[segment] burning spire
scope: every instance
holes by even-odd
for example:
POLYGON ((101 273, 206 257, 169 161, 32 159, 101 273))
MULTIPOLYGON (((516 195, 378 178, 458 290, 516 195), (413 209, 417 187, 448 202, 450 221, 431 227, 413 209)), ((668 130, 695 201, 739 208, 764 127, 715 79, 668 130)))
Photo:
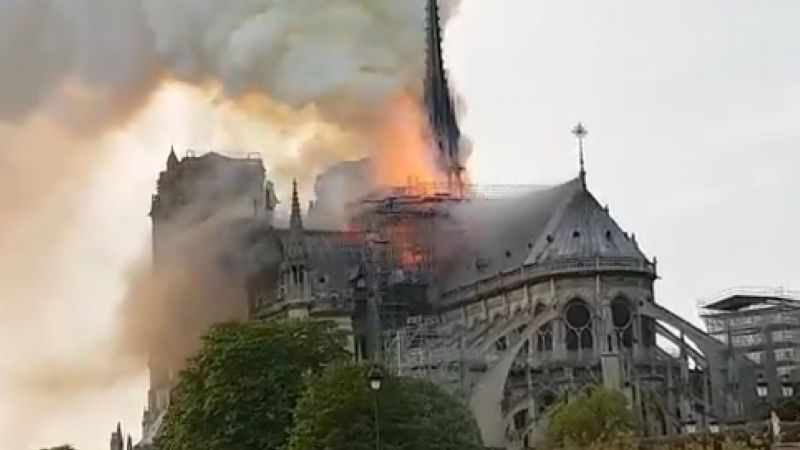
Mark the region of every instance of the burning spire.
POLYGON ((442 52, 442 32, 440 24, 439 11, 437 0, 427 0, 427 42, 426 75, 424 88, 425 102, 431 131, 437 145, 440 166, 446 171, 450 185, 461 186, 461 175, 464 169, 461 164, 460 145, 461 133, 455 115, 454 103, 449 90, 446 72, 444 68, 442 52))

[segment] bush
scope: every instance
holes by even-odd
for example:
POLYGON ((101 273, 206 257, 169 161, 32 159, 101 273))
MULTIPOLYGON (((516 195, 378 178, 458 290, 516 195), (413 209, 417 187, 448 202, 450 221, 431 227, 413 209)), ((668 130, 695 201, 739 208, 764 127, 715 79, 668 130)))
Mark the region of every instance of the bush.
POLYGON ((621 392, 597 387, 588 394, 581 395, 570 402, 559 407, 553 412, 547 434, 547 440, 550 447, 564 447, 587 448, 595 444, 602 444, 606 445, 628 435, 633 430, 633 418, 627 406, 627 400, 621 392))

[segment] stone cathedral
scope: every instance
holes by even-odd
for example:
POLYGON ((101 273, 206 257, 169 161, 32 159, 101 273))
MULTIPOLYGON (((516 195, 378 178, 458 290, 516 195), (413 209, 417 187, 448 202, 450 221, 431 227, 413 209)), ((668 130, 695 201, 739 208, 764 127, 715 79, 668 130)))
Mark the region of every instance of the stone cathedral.
MULTIPOLYGON (((580 124, 574 131, 582 151, 578 176, 555 186, 500 192, 484 186, 466 186, 462 180, 461 137, 443 63, 441 30, 436 1, 427 0, 427 59, 424 95, 432 143, 448 181, 445 185, 376 186, 368 192, 359 192, 369 171, 369 161, 344 162, 317 179, 317 202, 303 209, 296 184, 293 189, 288 226, 277 226, 273 216, 277 198, 260 159, 235 159, 212 153, 180 159, 171 151, 151 207, 155 269, 169 261, 162 248, 189 226, 220 214, 226 235, 235 235, 226 267, 239 279, 247 317, 334 321, 351 336, 348 345, 356 358, 373 361, 401 375, 426 377, 460 394, 475 413, 485 447, 516 449, 534 445, 552 407, 595 385, 622 389, 649 436, 681 433, 689 423, 705 426, 751 420, 755 381, 752 364, 659 303, 653 291, 658 275, 656 260, 644 254, 633 234, 623 229, 591 192, 583 164, 583 140, 587 133, 580 124), (357 192, 339 206, 332 205, 329 187, 335 185, 338 192, 357 192), (336 208, 348 225, 335 227, 325 221, 336 208)), ((141 448, 147 448, 160 427, 179 366, 152 359, 150 385, 141 448)))

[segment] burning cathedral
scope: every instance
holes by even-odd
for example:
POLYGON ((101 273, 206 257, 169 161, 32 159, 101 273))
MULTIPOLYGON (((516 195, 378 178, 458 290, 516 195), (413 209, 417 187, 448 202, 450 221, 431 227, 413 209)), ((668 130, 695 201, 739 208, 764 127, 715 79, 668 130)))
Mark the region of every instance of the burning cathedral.
MULTIPOLYGON (((288 227, 276 227, 273 215, 277 200, 260 158, 230 158, 214 153, 180 159, 171 151, 152 203, 154 269, 169 263, 172 253, 164 250, 190 224, 203 222, 225 210, 225 224, 216 236, 227 249, 220 268, 241 284, 244 317, 333 321, 349 334, 349 348, 358 359, 374 361, 401 375, 426 377, 455 391, 471 405, 487 448, 523 448, 533 443, 545 424, 549 410, 580 391, 601 385, 623 390, 648 435, 680 434, 689 423, 699 427, 749 420, 755 398, 753 364, 660 304, 653 291, 658 275, 656 260, 645 255, 633 234, 624 230, 590 192, 582 155, 586 129, 579 124, 574 131, 582 154, 578 176, 552 187, 500 189, 466 183, 460 131, 443 63, 441 31, 436 0, 428 0, 424 102, 431 144, 444 177, 434 183, 411 181, 402 186, 376 186, 368 192, 359 191, 370 169, 368 161, 344 162, 317 179, 317 201, 303 209, 296 183, 292 193, 288 227), (332 185, 353 195, 331 198, 332 185)), ((152 442, 165 413, 178 368, 154 357, 150 365, 150 385, 141 448, 152 442)))

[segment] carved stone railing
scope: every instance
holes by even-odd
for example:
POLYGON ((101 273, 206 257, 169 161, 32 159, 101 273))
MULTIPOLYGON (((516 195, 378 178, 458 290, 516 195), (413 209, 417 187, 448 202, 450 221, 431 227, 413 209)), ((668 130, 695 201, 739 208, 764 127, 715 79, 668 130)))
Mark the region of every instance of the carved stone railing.
POLYGON ((590 257, 588 258, 567 258, 527 265, 511 270, 500 272, 494 276, 488 277, 471 284, 459 287, 442 293, 443 304, 450 306, 466 303, 477 298, 485 298, 512 289, 522 286, 538 279, 559 275, 578 274, 588 272, 632 272, 656 276, 656 265, 641 258, 625 257, 590 257))

